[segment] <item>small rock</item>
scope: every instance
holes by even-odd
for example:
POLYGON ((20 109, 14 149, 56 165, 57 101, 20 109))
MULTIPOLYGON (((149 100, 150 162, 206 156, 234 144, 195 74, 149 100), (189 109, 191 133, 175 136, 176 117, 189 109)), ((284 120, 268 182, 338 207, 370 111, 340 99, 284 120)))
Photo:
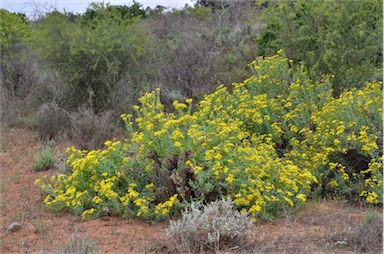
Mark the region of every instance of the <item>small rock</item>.
POLYGON ((21 224, 17 222, 13 222, 10 226, 7 227, 6 234, 12 233, 20 231, 23 227, 21 224))

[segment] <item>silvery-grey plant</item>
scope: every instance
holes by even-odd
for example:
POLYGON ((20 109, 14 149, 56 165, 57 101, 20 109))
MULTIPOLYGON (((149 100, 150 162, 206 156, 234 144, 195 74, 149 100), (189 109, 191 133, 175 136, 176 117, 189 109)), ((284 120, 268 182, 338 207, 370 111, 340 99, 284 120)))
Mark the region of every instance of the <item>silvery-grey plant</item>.
POLYGON ((183 215, 179 220, 170 222, 170 226, 166 231, 166 233, 173 243, 172 248, 179 252, 184 252, 194 253, 206 250, 224 250, 230 248, 239 248, 245 245, 248 231, 254 226, 250 217, 247 213, 241 213, 234 209, 234 204, 232 200, 222 200, 213 202, 204 207, 193 204, 181 214, 183 215))

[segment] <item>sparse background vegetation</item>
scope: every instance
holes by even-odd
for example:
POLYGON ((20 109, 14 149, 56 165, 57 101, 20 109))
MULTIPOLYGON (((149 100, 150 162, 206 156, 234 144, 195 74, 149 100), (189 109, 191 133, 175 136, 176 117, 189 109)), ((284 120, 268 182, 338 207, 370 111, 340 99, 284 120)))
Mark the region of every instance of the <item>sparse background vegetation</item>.
MULTIPOLYGON (((172 223, 168 232, 174 241, 167 250, 182 252, 224 251, 245 245, 243 231, 251 220, 272 220, 296 212, 306 201, 332 197, 372 209, 382 208, 383 111, 382 98, 383 28, 382 24, 383 0, 347 1, 303 1, 207 1, 199 0, 192 6, 169 10, 159 6, 154 9, 144 9, 138 2, 128 6, 112 6, 102 3, 91 3, 84 14, 63 13, 54 9, 31 21, 23 14, 0 10, 1 70, 0 97, 1 107, 0 116, 3 127, 23 127, 35 131, 42 146, 30 167, 36 171, 47 171, 59 161, 65 170, 49 179, 41 177, 35 181, 45 194, 44 204, 53 211, 69 211, 86 219, 112 215, 127 217, 141 217, 151 222, 181 216, 180 220, 172 223), (244 228, 221 229, 207 222, 212 214, 219 218, 225 209, 234 213, 224 215, 223 220, 244 228), (57 159, 54 148, 48 145, 54 141, 68 141, 75 146, 67 149, 65 163, 57 159), (193 227, 189 224, 192 220, 203 227, 193 227)), ((374 212, 367 213, 364 223, 354 230, 335 233, 335 237, 348 236, 350 250, 367 252, 383 249, 375 232, 382 231, 382 223, 376 228, 381 218, 374 212)), ((66 250, 94 246, 74 238, 66 250)), ((7 150, 7 142, 1 140, 0 152, 7 150)))
MULTIPOLYGON (((115 116, 125 113, 132 113, 132 107, 140 96, 158 87, 162 89, 162 101, 167 108, 175 100, 193 98, 196 103, 220 84, 230 87, 233 82, 243 81, 252 74, 247 65, 260 55, 271 56, 282 48, 295 65, 303 61, 311 79, 318 80, 324 74, 333 74, 332 86, 336 97, 345 89, 362 87, 365 81, 381 79, 382 47, 382 1, 318 1, 309 3, 305 1, 245 1, 197 1, 195 6, 181 9, 167 10, 162 7, 144 10, 140 4, 135 2, 131 5, 118 7, 100 3, 91 3, 84 14, 61 13, 54 9, 35 20, 30 20, 22 13, 13 14, 1 9, 1 66, 2 122, 14 125, 26 125, 39 130, 42 139, 56 139, 64 132, 47 124, 49 119, 63 119, 63 110, 70 114, 94 114, 99 118, 104 111, 113 112, 115 116), (42 117, 47 108, 51 108, 48 120, 42 117)), ((71 125, 67 119, 64 125, 60 122, 58 127, 65 128, 70 137, 71 125)))

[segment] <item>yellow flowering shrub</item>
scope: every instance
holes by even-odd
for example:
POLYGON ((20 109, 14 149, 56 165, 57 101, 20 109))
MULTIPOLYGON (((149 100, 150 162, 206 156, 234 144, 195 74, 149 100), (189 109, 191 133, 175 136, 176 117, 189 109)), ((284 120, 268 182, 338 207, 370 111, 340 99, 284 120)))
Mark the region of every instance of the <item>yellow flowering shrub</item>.
POLYGON ((133 107, 137 116, 123 114, 121 117, 125 123, 128 138, 122 141, 106 141, 104 150, 80 151, 73 147, 67 150, 68 162, 72 169, 72 173, 49 179, 37 179, 36 183, 47 195, 44 201, 47 207, 57 211, 68 210, 87 218, 110 214, 159 220, 164 219, 181 210, 188 202, 195 201, 207 203, 224 198, 231 198, 239 210, 246 211, 256 217, 271 218, 283 210, 296 208, 316 191, 344 194, 353 188, 354 200, 364 198, 366 202, 376 204, 382 202, 382 159, 382 144, 379 139, 382 135, 381 83, 369 82, 364 89, 347 91, 336 99, 332 97, 331 82, 332 76, 325 76, 321 82, 313 83, 309 78, 303 66, 292 69, 283 51, 279 51, 276 56, 257 59, 249 65, 254 71, 254 75, 242 83, 234 84, 231 90, 222 85, 213 93, 205 96, 194 113, 192 110, 192 98, 184 102, 174 101, 175 113, 166 113, 160 99, 160 89, 144 95, 139 100, 141 105, 133 107), (365 163, 355 171, 350 163, 355 158, 362 159, 365 163))
POLYGON ((359 90, 355 89, 342 93, 339 98, 333 100, 328 103, 319 111, 312 115, 312 120, 316 129, 307 135, 308 139, 304 147, 314 147, 311 150, 314 154, 310 157, 318 159, 311 161, 313 167, 322 169, 317 175, 323 181, 319 182, 321 191, 327 193, 335 193, 349 199, 358 200, 359 196, 366 198, 367 202, 374 204, 382 203, 382 189, 383 185, 382 174, 382 139, 383 133, 382 82, 375 81, 366 83, 365 87, 359 90), (319 153, 322 153, 322 159, 319 159, 319 153))

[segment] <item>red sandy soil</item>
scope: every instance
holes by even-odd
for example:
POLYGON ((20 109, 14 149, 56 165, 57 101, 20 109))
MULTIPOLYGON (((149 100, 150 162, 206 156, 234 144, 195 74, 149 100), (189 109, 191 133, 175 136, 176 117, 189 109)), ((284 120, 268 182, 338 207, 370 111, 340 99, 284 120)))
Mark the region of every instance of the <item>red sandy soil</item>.
MULTIPOLYGON (((68 214, 55 214, 45 209, 42 202, 44 197, 38 187, 34 185, 35 179, 45 175, 50 176, 58 174, 59 170, 55 168, 45 172, 35 172, 31 166, 42 144, 38 141, 33 131, 18 129, 3 128, 0 132, 1 136, 0 157, 0 253, 60 253, 73 236, 93 241, 100 253, 155 253, 166 252, 167 239, 164 233, 170 222, 164 222, 152 225, 144 221, 109 217, 92 220, 84 220, 80 217, 68 214), (5 235, 6 227, 17 220, 24 227, 18 232, 5 235)), ((298 213, 281 218, 271 222, 260 222, 256 224, 250 235, 250 245, 243 249, 243 253, 354 253, 348 245, 337 244, 344 233, 362 223, 364 213, 368 209, 348 206, 340 202, 328 201, 319 202, 309 201, 298 213)), ((65 144, 61 144, 57 148, 59 156, 65 150, 65 144)))

